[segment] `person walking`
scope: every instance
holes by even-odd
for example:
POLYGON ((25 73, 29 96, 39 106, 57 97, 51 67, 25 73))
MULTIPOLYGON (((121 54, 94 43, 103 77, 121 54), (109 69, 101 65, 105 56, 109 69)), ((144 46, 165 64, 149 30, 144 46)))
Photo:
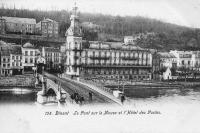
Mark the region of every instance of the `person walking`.
POLYGON ((89 100, 92 101, 92 92, 89 92, 89 100))
POLYGON ((121 97, 121 103, 123 104, 125 100, 125 96, 123 94, 121 97))
POLYGON ((82 96, 81 95, 80 101, 80 105, 82 105, 84 101, 84 97, 82 96))

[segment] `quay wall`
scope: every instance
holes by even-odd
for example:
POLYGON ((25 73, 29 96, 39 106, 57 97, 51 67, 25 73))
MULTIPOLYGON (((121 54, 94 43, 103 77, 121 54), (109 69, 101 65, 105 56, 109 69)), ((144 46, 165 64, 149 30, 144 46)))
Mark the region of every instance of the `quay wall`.
POLYGON ((34 87, 35 85, 35 80, 36 80, 34 76, 32 75, 19 75, 21 76, 16 76, 4 77, 0 77, 0 86, 5 87, 34 87))

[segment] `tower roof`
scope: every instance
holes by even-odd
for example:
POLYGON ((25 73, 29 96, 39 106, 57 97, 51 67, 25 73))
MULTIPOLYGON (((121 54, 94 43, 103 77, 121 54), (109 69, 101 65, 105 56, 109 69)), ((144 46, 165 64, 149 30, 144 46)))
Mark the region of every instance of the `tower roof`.
POLYGON ((71 17, 70 18, 71 22, 70 26, 66 32, 66 34, 64 35, 69 36, 76 36, 81 37, 82 35, 82 31, 81 27, 79 23, 79 18, 77 14, 78 7, 76 6, 76 2, 74 6, 74 8, 73 6, 71 17))

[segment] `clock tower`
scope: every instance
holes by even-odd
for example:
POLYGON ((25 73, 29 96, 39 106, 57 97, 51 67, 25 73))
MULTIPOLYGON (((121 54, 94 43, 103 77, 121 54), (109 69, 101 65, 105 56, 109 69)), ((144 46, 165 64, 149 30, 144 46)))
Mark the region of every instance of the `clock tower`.
POLYGON ((72 13, 70 19, 71 23, 69 28, 67 30, 65 35, 66 37, 66 64, 65 62, 66 68, 66 74, 71 76, 72 78, 75 77, 79 77, 80 75, 81 61, 82 43, 82 30, 79 23, 79 18, 77 14, 77 10, 78 8, 75 2, 75 5, 72 10, 72 13))

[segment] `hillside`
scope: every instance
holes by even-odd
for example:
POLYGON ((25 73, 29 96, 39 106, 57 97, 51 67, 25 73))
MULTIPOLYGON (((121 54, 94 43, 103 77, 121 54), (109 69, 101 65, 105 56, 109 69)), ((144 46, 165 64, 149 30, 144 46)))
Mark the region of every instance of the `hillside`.
MULTIPOLYGON (((82 22, 91 22, 102 27, 101 31, 93 31, 85 29, 84 32, 84 39, 92 40, 115 41, 123 41, 123 36, 132 35, 139 33, 143 33, 152 32, 156 33, 156 35, 152 37, 152 36, 144 39, 138 40, 138 44, 148 48, 166 49, 166 50, 175 48, 182 49, 200 49, 200 29, 194 29, 173 24, 162 22, 158 20, 146 18, 138 16, 133 17, 131 16, 122 17, 120 16, 115 16, 99 14, 83 13, 79 13, 81 23, 82 22)), ((59 22, 60 25, 59 30, 60 37, 64 37, 65 31, 69 27, 70 23, 69 16, 70 18, 70 12, 65 10, 57 11, 42 11, 38 10, 16 9, 6 9, 2 7, 0 9, 0 16, 11 16, 31 18, 35 18, 37 22, 41 21, 44 17, 53 19, 59 22)))

